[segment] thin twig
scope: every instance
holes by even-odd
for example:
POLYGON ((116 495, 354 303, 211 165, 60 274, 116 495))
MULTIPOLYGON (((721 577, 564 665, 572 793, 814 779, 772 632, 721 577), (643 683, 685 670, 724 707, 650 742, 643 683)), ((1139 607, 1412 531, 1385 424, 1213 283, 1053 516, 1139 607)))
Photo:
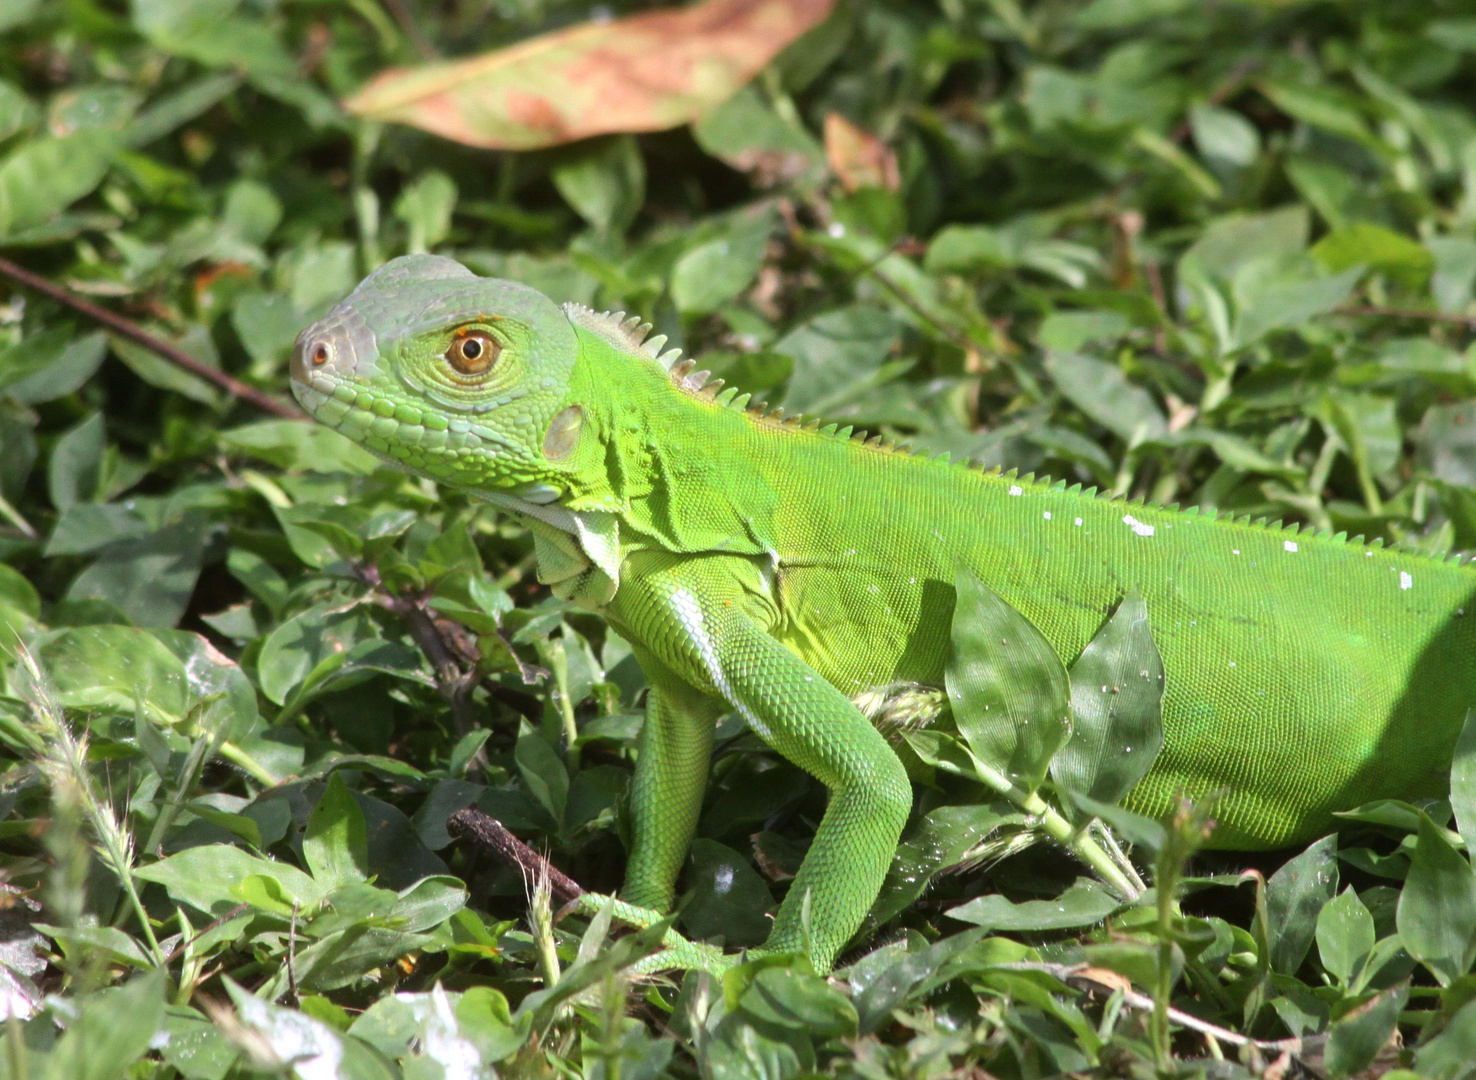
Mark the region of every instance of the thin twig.
POLYGON ((488 851, 503 863, 521 870, 528 879, 536 880, 546 875, 552 894, 566 904, 584 895, 585 890, 546 859, 516 837, 499 821, 477 809, 467 808, 452 814, 447 823, 448 831, 458 838, 469 840, 488 851))
POLYGON ((410 11, 401 0, 383 0, 384 6, 390 13, 410 42, 422 58, 429 60, 439 59, 439 55, 434 47, 424 35, 410 11))
POLYGON ((166 965, 173 962, 181 953, 187 945, 198 941, 207 934, 239 916, 252 910, 249 904, 241 903, 206 925, 190 937, 187 942, 182 938, 167 955, 164 961, 166 965))
MULTIPOLYGON (((1110 979, 1106 976, 1116 974, 1085 966, 1028 962, 1000 964, 1003 968, 1044 972, 1062 981, 1087 990, 1121 993, 1124 1003, 1135 1009, 1151 1012, 1156 1006, 1153 999, 1128 987, 1120 976, 1110 979)), ((1237 1046, 1251 1045, 1260 1050, 1298 1054, 1303 1050, 1303 1041, 1298 1038, 1278 1040, 1257 1040, 1206 1021, 1171 1006, 1167 1010, 1169 1019, 1175 1023, 1212 1037, 1221 1042, 1237 1046)))
POLYGON ((1468 329, 1476 331, 1476 316, 1443 313, 1392 308, 1373 305, 1343 306, 1335 310, 1337 314, 1383 317, 1449 323, 1463 325, 1468 329))
POLYGON ((7 259, 0 258, 0 275, 65 305, 111 329, 118 334, 146 348, 179 367, 266 412, 288 419, 304 419, 303 414, 293 406, 278 400, 238 380, 226 373, 202 363, 179 348, 152 335, 136 323, 79 296, 7 259))
POLYGON ((463 736, 479 726, 470 694, 477 681, 475 675, 465 672, 437 627, 423 601, 399 596, 384 589, 377 567, 370 565, 356 567, 359 578, 374 590, 373 601, 402 618, 411 636, 432 665, 438 690, 449 706, 458 736, 463 736))
MULTIPOLYGON (((392 594, 385 589, 375 567, 367 566, 358 568, 359 578, 375 592, 371 601, 404 619, 411 634, 436 671, 437 687, 452 709, 453 721, 460 736, 476 727, 476 715, 471 702, 471 691, 478 681, 472 673, 477 663, 477 655, 464 647, 460 647, 451 635, 443 631, 423 598, 410 598, 392 594)), ((521 715, 537 721, 542 715, 542 703, 538 698, 504 686, 488 677, 479 681, 490 695, 521 715)), ((547 677, 546 670, 519 662, 525 685, 547 677)))

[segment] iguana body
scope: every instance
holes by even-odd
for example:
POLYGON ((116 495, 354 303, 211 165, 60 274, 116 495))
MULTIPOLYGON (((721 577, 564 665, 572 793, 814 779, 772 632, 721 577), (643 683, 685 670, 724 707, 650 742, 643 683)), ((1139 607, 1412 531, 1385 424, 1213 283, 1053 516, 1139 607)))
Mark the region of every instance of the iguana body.
POLYGON ((559 594, 598 608, 634 647, 652 688, 632 794, 634 841, 624 898, 665 911, 699 815, 716 717, 736 708, 765 742, 830 787, 831 805, 777 919, 770 948, 802 947, 807 893, 810 955, 827 967, 874 901, 912 802, 901 762, 849 697, 896 682, 942 686, 957 570, 968 569, 1031 621, 1069 664, 1131 588, 1143 594, 1166 672, 1163 750, 1129 805, 1157 816, 1181 789, 1192 796, 1224 788, 1216 845, 1258 849, 1301 841, 1330 826, 1332 813, 1374 798, 1440 795, 1465 709, 1476 702, 1476 571, 1455 562, 1346 543, 1343 539, 1100 498, 1077 488, 984 472, 749 411, 642 345, 635 324, 554 303, 522 285, 478 278, 450 260, 418 255, 389 263, 298 340, 293 388, 309 412, 380 455, 519 512, 535 530, 541 576, 559 594))

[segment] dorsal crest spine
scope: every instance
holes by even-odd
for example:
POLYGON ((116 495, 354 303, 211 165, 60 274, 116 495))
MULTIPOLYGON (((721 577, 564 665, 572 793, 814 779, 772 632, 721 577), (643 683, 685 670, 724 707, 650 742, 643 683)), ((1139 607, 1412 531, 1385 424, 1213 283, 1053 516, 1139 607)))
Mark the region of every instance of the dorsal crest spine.
POLYGON ((667 339, 664 334, 648 338, 653 325, 641 319, 640 315, 626 316, 625 312, 597 312, 584 305, 570 302, 563 305, 564 310, 572 321, 599 336, 618 348, 655 359, 670 371, 681 355, 681 349, 661 350, 667 339))

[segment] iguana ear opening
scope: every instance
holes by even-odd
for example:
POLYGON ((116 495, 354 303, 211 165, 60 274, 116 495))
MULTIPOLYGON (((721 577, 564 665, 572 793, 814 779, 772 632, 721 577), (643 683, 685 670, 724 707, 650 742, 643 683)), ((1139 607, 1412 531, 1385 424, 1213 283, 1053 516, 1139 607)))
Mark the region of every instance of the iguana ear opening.
POLYGON ((584 419, 582 410, 577 404, 565 408, 553 418, 543 440, 543 452, 546 458, 553 461, 561 460, 569 456, 577 446, 584 419))

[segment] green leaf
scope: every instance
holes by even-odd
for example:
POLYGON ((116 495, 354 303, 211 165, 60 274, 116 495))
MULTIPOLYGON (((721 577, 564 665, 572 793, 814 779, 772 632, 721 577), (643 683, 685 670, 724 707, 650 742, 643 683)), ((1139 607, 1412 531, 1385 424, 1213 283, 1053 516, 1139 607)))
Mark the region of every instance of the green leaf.
POLYGON ((1468 709, 1455 746, 1450 775, 1450 802, 1453 810, 1458 832, 1466 843, 1468 851, 1476 850, 1476 709, 1468 709))
POLYGON ((525 725, 515 744, 514 759, 519 773, 527 789, 548 813, 556 826, 562 826, 568 796, 569 778, 567 769, 555 751, 541 735, 525 725))
POLYGON ((1258 129, 1238 112, 1216 106, 1202 105, 1193 108, 1190 113, 1191 129, 1196 147, 1204 157, 1238 167, 1247 167, 1253 164, 1261 152, 1261 142, 1258 129))
POLYGON ((1233 290, 1237 311, 1235 339, 1240 346, 1252 344, 1272 330, 1294 327, 1335 309, 1348 297, 1362 275, 1362 267, 1356 266, 1332 276, 1313 277, 1298 269, 1285 267, 1268 260, 1256 260, 1243 265, 1234 277, 1233 290))
POLYGON ((172 628, 182 618, 200 574, 211 526, 204 512, 189 511, 177 521, 147 535, 131 540, 122 540, 105 548, 94 562, 74 580, 67 593, 70 599, 102 599, 116 607, 137 625, 172 628))
POLYGON ((1122 901, 1111 895, 1098 882, 1082 878, 1055 900, 1040 900, 1015 903, 998 894, 981 896, 946 912, 951 918, 984 927, 991 931, 1036 932, 1089 926, 1100 922, 1122 905, 1122 901))
POLYGON ((850 1000, 832 988, 824 978, 787 967, 767 967, 758 972, 739 1000, 739 1010, 760 1022, 804 1032, 817 1039, 854 1038, 858 1025, 857 1013, 850 1000))
MULTIPOLYGON (((259 376, 278 373, 287 361, 293 344, 306 319, 286 294, 249 291, 238 296, 231 310, 231 324, 253 362, 252 373, 259 376)), ((332 433, 332 429, 290 421, 264 421, 268 426, 277 424, 301 430, 299 441, 313 441, 313 432, 332 433)), ((312 458, 304 458, 304 467, 313 468, 312 458)), ((333 441, 319 438, 319 442, 325 445, 333 441)), ((223 438, 228 439, 234 432, 224 432, 223 438)), ((238 448, 251 453, 250 445, 238 448)), ((345 444, 352 445, 345 437, 339 436, 345 444)))
POLYGON ((1451 846, 1439 828, 1421 813, 1417 844, 1397 910, 1398 931, 1408 953, 1426 966, 1443 987, 1466 972, 1476 926, 1476 876, 1467 860, 1451 846))
POLYGON ((555 186, 571 207, 593 227, 602 232, 621 232, 629 225, 642 206, 645 196, 645 164, 637 142, 629 134, 588 140, 560 156, 550 174, 555 186))
POLYGON ((76 339, 64 332, 47 332, 30 338, 0 355, 0 391, 15 401, 30 404, 46 402, 74 393, 94 375, 106 354, 106 337, 99 331, 76 339))
POLYGON ((143 630, 120 625, 92 625, 56 631, 44 637, 38 648, 39 659, 53 681, 62 704, 68 708, 133 716, 140 707, 147 720, 169 727, 181 723, 193 702, 185 666, 157 637, 143 630))
POLYGON ((155 968, 155 962, 132 937, 115 927, 81 925, 74 927, 57 927, 33 922, 34 927, 56 941, 64 955, 74 963, 94 962, 102 958, 110 963, 142 969, 155 968))
POLYGON ((1408 998, 1408 986, 1400 985, 1381 994, 1335 1021, 1329 1030, 1325 1058, 1330 1075, 1334 1077, 1347 1077, 1360 1073, 1369 1066, 1395 1033, 1400 1013, 1408 998))
POLYGON ((1326 272, 1337 274, 1359 267, 1386 274, 1395 282, 1410 290, 1420 289, 1429 280, 1435 265, 1432 253, 1418 242, 1379 225, 1366 222, 1355 222, 1335 229, 1311 248, 1310 254, 1326 272))
POLYGON ((1199 276, 1226 283, 1230 282, 1243 265, 1257 259, 1296 255, 1306 248, 1310 227, 1310 218, 1305 206, 1293 205, 1263 214, 1235 213, 1212 220, 1181 258, 1180 276, 1199 276))
MULTIPOLYGON (((109 347, 116 356, 145 383, 207 406, 218 407, 224 400, 224 393, 211 382, 164 359, 153 351, 134 341, 117 335, 110 335, 109 347)), ((206 327, 191 323, 182 337, 175 339, 166 334, 159 335, 207 366, 219 368, 219 358, 206 327)))
POLYGON ((1336 894, 1338 882, 1337 836, 1330 836, 1318 841, 1282 866, 1266 883, 1267 933, 1272 969, 1279 973, 1292 976, 1299 969, 1316 934, 1318 916, 1324 905, 1336 894))
POLYGON ((442 243, 448 235, 458 193, 456 184, 448 175, 438 170, 428 170, 403 188, 395 203, 394 214, 406 225, 409 232, 408 249, 409 253, 424 253, 442 243))
MULTIPOLYGON (((222 915, 242 902, 240 884, 255 876, 271 882, 277 894, 289 904, 295 900, 305 912, 312 913, 329 890, 293 866, 250 854, 230 845, 212 844, 189 849, 134 871, 139 879, 161 884, 176 902, 185 903, 212 916, 222 915)), ((276 912, 276 905, 265 905, 263 909, 276 912)))
POLYGON ((1115 613, 1095 635, 1069 670, 1073 724, 1071 737, 1051 761, 1051 776, 1055 781, 1102 802, 1117 803, 1141 780, 1151 767, 1162 745, 1161 701, 1164 688, 1164 668, 1150 630, 1146 605, 1135 591, 1123 599, 1115 613))
POLYGON ((258 670, 262 692, 272 701, 281 704, 322 664, 334 659, 341 667, 349 651, 374 630, 360 611, 343 611, 336 605, 322 603, 302 612, 280 625, 263 643, 258 661, 258 670))
POLYGON ((733 220, 720 236, 699 244, 683 254, 672 269, 671 284, 672 299, 679 311, 687 315, 700 315, 714 311, 746 290, 757 275, 763 263, 769 236, 774 226, 774 213, 766 208, 759 213, 742 215, 733 220))
POLYGON ((692 937, 702 940, 721 941, 728 947, 755 946, 766 940, 772 927, 768 913, 775 907, 766 883, 741 855, 716 841, 697 839, 690 847, 690 867, 686 876, 689 888, 679 904, 681 925, 692 937))
POLYGON ((936 874, 959 864, 966 854, 984 842, 1009 816, 988 805, 944 805, 931 811, 911 828, 899 845, 880 892, 871 909, 870 919, 882 924, 911 905, 927 888, 936 874))
POLYGON ((949 225, 939 231, 930 242, 925 258, 925 269, 931 273, 967 273, 1014 266, 1015 258, 1012 248, 994 228, 978 225, 949 225))
POLYGON ((1469 1001, 1458 1010, 1438 1034, 1417 1049, 1415 1063, 1419 1076, 1431 1080, 1463 1080, 1471 1075, 1472 1063, 1476 1061, 1476 1001, 1469 1001))
POLYGON ((45 136, 27 141, 0 160, 0 237, 40 225, 95 189, 100 184, 122 143, 118 133, 102 129, 88 128, 58 137, 45 136))
POLYGON ((1042 321, 1038 333, 1039 342, 1047 349, 1057 353, 1075 353, 1087 344, 1116 341, 1131 329, 1131 323, 1125 315, 1114 311, 1069 311, 1053 313, 1042 321))
POLYGON ((298 1078, 333 1080, 397 1080, 398 1072, 361 1041, 350 1035, 341 1036, 329 1026, 299 1011, 272 1005, 252 995, 227 978, 223 981, 248 1035, 260 1039, 279 1061, 293 1062, 293 1071, 298 1078))
POLYGON ((1034 626, 968 571, 960 571, 955 580, 957 594, 945 678, 956 726, 978 758, 1027 790, 1034 790, 1043 780, 1052 757, 1071 735, 1069 681, 1059 658, 1034 626))
POLYGON ((97 993, 82 999, 80 1011, 57 1044, 43 1075, 44 1080, 115 1080, 147 1052, 163 1017, 166 979, 162 968, 135 977, 122 987, 97 993))
POLYGON ((802 123, 780 117, 765 101, 753 84, 742 88, 725 102, 703 116, 692 128, 692 133, 699 146, 708 154, 721 159, 738 169, 753 173, 760 183, 771 178, 791 180, 802 186, 814 186, 825 172, 824 150, 802 123))
POLYGON ((12 0, 0 13, 0 31, 23 25, 35 17, 41 6, 41 0, 12 0))
POLYGON ((1316 937, 1320 958, 1324 968, 1344 985, 1350 984, 1373 948, 1377 938, 1373 918, 1353 887, 1349 886, 1343 893, 1327 902, 1317 916, 1316 937))
POLYGON ((1257 86, 1277 107, 1297 120, 1364 145, 1373 145, 1376 141, 1362 116, 1350 106, 1347 97, 1321 87, 1298 85, 1286 82, 1261 82, 1257 86))
POLYGON ((373 1046, 388 1059, 403 1061, 412 1058, 412 1045, 419 1043, 419 1053, 444 1066, 448 1072, 466 1043, 488 1064, 512 1055, 527 1039, 530 1016, 522 1013, 514 1026, 504 996, 490 987, 474 987, 463 993, 446 992, 439 987, 428 993, 400 993, 384 996, 355 1018, 348 1032, 373 1046))
POLYGON ((410 932, 429 930, 439 925, 465 907, 469 896, 466 886, 460 879, 447 876, 425 877, 402 891, 392 910, 392 916, 397 922, 397 928, 410 932))
POLYGON ((1460 237, 1434 237, 1425 241, 1425 246, 1434 258, 1434 271, 1431 283, 1431 291, 1442 314, 1457 314, 1465 310, 1476 295, 1476 240, 1460 237))
POLYGON ((149 524, 129 507, 118 504, 77 503, 64 510, 58 518, 44 550, 45 556, 89 554, 116 541, 137 539, 149 534, 149 524))
POLYGON ((236 72, 214 75, 204 75, 183 85, 180 89, 157 100, 136 114, 124 133, 124 142, 131 147, 140 148, 169 134, 206 111, 237 89, 242 80, 236 72))
POLYGON ((1117 365, 1074 353, 1053 353, 1047 359, 1046 368, 1061 391, 1087 415, 1126 440, 1161 437, 1167 430, 1167 421, 1153 396, 1146 390, 1129 381, 1117 365))
POLYGON ((187 1080, 223 1080, 238 1057, 239 1052, 224 1033, 200 1013, 190 1007, 168 1006, 161 1029, 168 1035, 168 1041, 160 1051, 161 1057, 187 1080))
POLYGON ((54 507, 63 511, 79 503, 90 501, 97 495, 106 443, 106 436, 102 414, 95 413, 67 431, 53 448, 48 466, 48 490, 54 507))
POLYGON ((317 883, 329 890, 365 881, 368 876, 368 854, 364 814, 339 773, 335 772, 309 817, 303 837, 303 855, 317 883))
POLYGON ((898 322, 882 308, 866 305, 856 305, 820 314, 795 328, 773 345, 773 351, 793 359, 795 365, 783 400, 787 409, 815 415, 834 415, 828 411, 855 395, 857 390, 874 387, 886 378, 883 366, 898 340, 898 322))

